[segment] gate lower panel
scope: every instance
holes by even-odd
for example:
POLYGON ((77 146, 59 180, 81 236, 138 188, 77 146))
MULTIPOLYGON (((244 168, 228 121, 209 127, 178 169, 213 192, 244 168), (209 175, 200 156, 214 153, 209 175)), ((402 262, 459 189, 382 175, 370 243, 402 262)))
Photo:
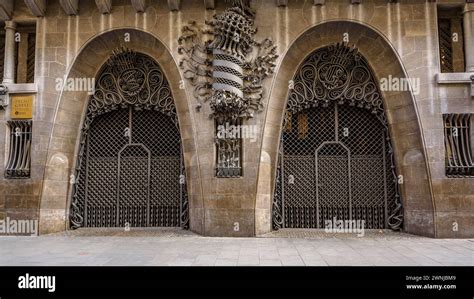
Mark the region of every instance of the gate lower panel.
POLYGON ((387 227, 387 216, 394 204, 396 194, 390 161, 387 156, 391 155, 386 137, 386 130, 377 118, 366 110, 353 107, 347 107, 335 105, 326 108, 322 107, 310 108, 287 118, 282 136, 282 142, 274 204, 274 210, 281 207, 281 211, 274 212, 274 217, 281 213, 281 220, 274 219, 274 228, 324 228, 327 221, 342 220, 362 220, 366 229, 378 229, 387 227))

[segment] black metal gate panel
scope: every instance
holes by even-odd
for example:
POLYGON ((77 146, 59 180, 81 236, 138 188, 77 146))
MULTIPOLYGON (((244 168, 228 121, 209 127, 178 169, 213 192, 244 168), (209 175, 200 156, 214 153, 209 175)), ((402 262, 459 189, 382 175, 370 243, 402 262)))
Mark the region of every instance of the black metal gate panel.
POLYGON ((188 204, 181 141, 175 107, 167 81, 158 65, 148 56, 123 49, 115 52, 103 69, 97 81, 99 86, 90 102, 82 134, 78 163, 74 180, 74 191, 71 212, 71 224, 72 228, 83 227, 188 227, 188 204))
POLYGON ((380 93, 370 67, 356 49, 348 47, 344 44, 337 44, 316 51, 307 58, 300 67, 294 79, 294 89, 290 93, 282 131, 275 189, 273 200, 273 229, 286 228, 324 228, 326 221, 341 220, 363 220, 366 229, 376 229, 385 228, 400 229, 403 221, 402 208, 392 147, 380 93))
POLYGON ((289 120, 282 136, 282 148, 280 170, 283 175, 283 183, 276 187, 282 188, 284 228, 323 228, 326 220, 364 220, 367 228, 386 228, 386 202, 394 200, 394 178, 388 179, 391 164, 387 160, 385 130, 376 117, 366 110, 334 104, 331 108, 311 108, 295 115, 289 120), (327 120, 326 116, 334 116, 327 120), (324 122, 323 126, 317 122, 324 122))
POLYGON ((348 220, 352 219, 351 198, 351 166, 350 151, 343 143, 335 142, 325 142, 316 149, 315 157, 316 179, 316 185, 317 227, 324 227, 324 221, 335 218, 341 220, 348 220))
POLYGON ((178 129, 169 117, 156 111, 137 111, 130 107, 121 109, 98 117, 91 125, 90 134, 86 140, 86 152, 87 150, 84 186, 85 211, 84 226, 89 227, 136 227, 181 226, 182 203, 184 194, 182 175, 181 143, 178 129))
POLYGON ((126 226, 139 227, 145 227, 150 226, 150 170, 150 162, 151 154, 149 149, 142 144, 129 144, 122 149, 119 153, 117 202, 117 226, 122 227, 126 226))

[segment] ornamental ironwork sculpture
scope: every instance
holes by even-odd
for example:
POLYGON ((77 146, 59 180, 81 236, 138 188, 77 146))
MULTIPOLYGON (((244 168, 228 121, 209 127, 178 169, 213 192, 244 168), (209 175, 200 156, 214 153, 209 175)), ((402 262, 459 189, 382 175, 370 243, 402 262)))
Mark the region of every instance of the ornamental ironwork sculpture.
MULTIPOLYGON (((191 22, 182 29, 183 34, 179 39, 179 53, 185 56, 180 64, 186 78, 190 81, 194 88, 194 95, 198 102, 197 109, 201 108, 203 102, 208 101, 211 109, 211 115, 216 121, 216 126, 239 126, 242 119, 252 118, 254 113, 262 109, 263 85, 263 80, 274 72, 275 62, 278 57, 276 53, 276 47, 269 38, 257 43, 254 37, 257 30, 254 26, 254 13, 250 6, 250 0, 233 0, 229 8, 203 25, 191 22)), ((241 138, 231 137, 227 133, 225 138, 216 138, 217 150, 217 176, 222 177, 240 176, 242 163, 241 158, 241 138)))
POLYGON ((293 81, 294 88, 289 93, 283 127, 275 190, 273 200, 273 229, 285 227, 324 227, 324 221, 336 216, 340 219, 366 219, 367 228, 380 228, 387 227, 397 231, 403 227, 403 211, 393 151, 381 95, 371 68, 356 48, 350 47, 343 43, 337 43, 317 50, 305 59, 297 71, 293 81))

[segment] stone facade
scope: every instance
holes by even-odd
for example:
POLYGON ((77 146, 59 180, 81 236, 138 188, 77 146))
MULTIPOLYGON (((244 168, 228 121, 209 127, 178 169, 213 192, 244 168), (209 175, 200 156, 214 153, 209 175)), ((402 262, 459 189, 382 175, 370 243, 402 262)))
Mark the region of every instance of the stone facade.
MULTIPOLYGON (((277 47, 279 57, 274 75, 264 82, 263 110, 244 123, 258 127, 258 135, 255 141, 243 140, 243 176, 238 178, 216 178, 215 173, 215 129, 208 104, 198 110, 192 87, 185 79, 179 65, 178 40, 182 29, 189 21, 204 22, 228 7, 224 1, 216 1, 214 9, 207 9, 214 1, 170 1, 172 11, 166 1, 131 1, 119 0, 110 7, 100 1, 81 1, 77 10, 66 13, 60 3, 73 1, 49 1, 44 10, 44 16, 34 17, 30 8, 24 3, 41 1, 16 1, 10 18, 17 23, 36 21, 36 62, 34 87, 12 85, 9 89, 19 93, 32 92, 34 96, 31 179, 11 180, 0 177, 0 218, 39 219, 41 234, 67 230, 69 226, 68 215, 72 190, 70 182, 77 160, 79 138, 88 98, 87 93, 56 90, 57 78, 94 78, 114 49, 121 46, 149 55, 159 63, 170 83, 177 110, 183 144, 189 200, 190 230, 209 236, 255 236, 271 231, 271 214, 277 155, 283 117, 289 90, 288 85, 301 62, 315 49, 347 39, 367 59, 378 79, 390 76, 401 78, 420 78, 420 91, 417 95, 409 91, 382 92, 394 147, 397 171, 405 177, 401 186, 405 215, 404 229, 410 233, 432 237, 466 238, 474 236, 474 178, 447 178, 445 174, 445 151, 442 113, 474 113, 470 83, 440 84, 436 78, 440 68, 437 22, 437 3, 419 0, 403 0, 390 4, 385 0, 363 0, 361 4, 351 4, 349 0, 327 0, 324 5, 313 5, 312 1, 288 1, 286 5, 278 6, 274 0, 253 0, 258 39, 271 38, 277 47), (459 229, 452 229, 455 222, 459 229), (234 230, 237 222, 240 230, 234 230)), ((4 172, 7 138, 5 129, 0 133, 0 173, 4 172)), ((474 56, 471 36, 466 47, 466 64, 470 64, 474 56)), ((9 107, 0 112, 0 126, 5 128, 11 112, 9 107)), ((457 1, 469 15, 473 5, 457 1)), ((474 16, 466 33, 473 35, 474 16)))

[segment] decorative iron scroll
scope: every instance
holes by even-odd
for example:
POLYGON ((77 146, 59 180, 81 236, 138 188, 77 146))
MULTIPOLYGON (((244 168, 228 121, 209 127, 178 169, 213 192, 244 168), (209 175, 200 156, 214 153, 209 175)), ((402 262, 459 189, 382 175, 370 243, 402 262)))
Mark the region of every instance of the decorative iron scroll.
POLYGON ((94 94, 90 97, 81 134, 76 171, 71 182, 74 184, 70 215, 71 228, 87 226, 113 226, 124 221, 125 217, 136 217, 129 223, 133 226, 164 226, 177 225, 187 229, 189 220, 183 160, 176 110, 169 85, 159 65, 149 56, 123 48, 115 50, 99 73, 94 94), (141 175, 137 174, 135 179, 143 178, 140 182, 149 190, 146 196, 152 198, 145 214, 142 206, 135 204, 144 200, 136 194, 131 194, 127 200, 128 208, 111 208, 109 203, 128 195, 121 191, 121 185, 133 184, 133 178, 128 177, 120 178, 121 169, 131 173, 140 171, 141 175), (86 226, 84 219, 86 215, 87 171, 97 170, 98 182, 97 192, 102 195, 98 197, 102 204, 89 213, 91 219, 86 226), (169 194, 158 188, 171 187, 169 194), (165 214, 171 214, 169 218, 158 218, 165 214), (181 198, 181 204, 171 202, 181 198), (164 117, 157 117, 154 111, 164 117), (117 217, 117 222, 112 218, 117 217), (162 195, 167 197, 160 199, 162 195))
MULTIPOLYGON (((185 78, 189 80, 194 87, 194 95, 198 102, 197 108, 201 109, 203 101, 209 101, 211 110, 211 117, 215 118, 217 127, 228 124, 240 123, 240 119, 252 118, 255 112, 260 111, 262 107, 263 87, 263 80, 273 73, 277 57, 276 52, 276 47, 269 38, 258 43, 253 37, 257 31, 254 27, 254 13, 250 7, 250 0, 229 1, 232 6, 219 15, 214 16, 211 21, 206 22, 206 26, 191 22, 182 29, 182 35, 179 39, 179 53, 185 55, 179 64, 184 71, 185 78)), ((225 138, 216 138, 217 152, 217 166, 216 173, 218 177, 241 176, 241 138, 227 137, 225 138)))
POLYGON ((298 71, 294 79, 294 87, 291 91, 288 99, 287 110, 291 112, 297 112, 307 108, 320 106, 327 107, 331 102, 335 101, 339 104, 347 104, 361 108, 369 109, 379 117, 382 122, 386 122, 381 95, 368 64, 362 57, 356 48, 350 48, 344 43, 337 43, 316 51, 303 62, 298 71))
MULTIPOLYGON (((343 220, 347 211, 335 211, 333 207, 320 205, 319 210, 305 209, 305 204, 310 206, 314 204, 311 193, 316 191, 307 187, 318 180, 311 162, 320 159, 319 167, 321 171, 327 168, 327 174, 322 172, 320 180, 328 179, 328 175, 343 169, 336 170, 336 164, 341 162, 345 156, 328 147, 321 148, 320 157, 314 155, 317 147, 322 145, 324 141, 341 145, 339 138, 343 129, 341 117, 353 120, 344 126, 355 126, 354 130, 360 131, 366 128, 381 126, 384 137, 374 131, 375 136, 357 135, 357 142, 352 145, 357 147, 363 140, 367 151, 377 145, 381 148, 377 154, 368 152, 352 153, 348 153, 352 163, 348 172, 366 171, 373 174, 374 163, 383 163, 387 167, 377 166, 378 171, 384 171, 387 176, 385 198, 391 197, 387 207, 387 215, 384 216, 379 207, 369 205, 370 212, 365 208, 355 208, 353 212, 357 216, 369 217, 375 227, 384 218, 388 227, 395 230, 402 229, 403 213, 393 151, 391 143, 381 94, 369 65, 356 48, 349 47, 344 43, 338 43, 317 50, 307 57, 298 70, 293 81, 294 88, 290 91, 284 120, 275 191, 273 199, 273 228, 278 229, 292 225, 285 217, 285 198, 295 191, 295 198, 305 197, 306 203, 295 204, 294 210, 288 211, 288 217, 298 219, 296 227, 321 227, 321 221, 315 218, 340 213, 343 220), (376 119, 379 125, 368 122, 369 118, 342 107, 350 107, 368 110, 376 119), (284 174, 289 170, 299 174, 306 173, 308 177, 299 178, 306 182, 295 182, 295 178, 284 174), (293 185, 292 190, 285 190, 285 186, 293 185), (392 185, 393 189, 387 189, 387 185, 392 185)), ((329 188, 329 182, 322 182, 320 192, 326 192, 324 188, 329 188)), ((362 189, 358 194, 364 194, 362 189)), ((359 178, 365 174, 360 173, 359 178)), ((355 138, 350 142, 356 142, 355 138)))
POLYGON ((114 51, 112 57, 106 62, 105 67, 101 70, 101 74, 96 83, 97 85, 94 94, 91 98, 88 106, 86 118, 91 120, 101 114, 132 105, 138 110, 142 109, 149 110, 153 109, 161 112, 173 118, 176 123, 177 119, 174 103, 169 85, 165 78, 163 73, 158 65, 152 59, 145 55, 123 48, 114 51))

